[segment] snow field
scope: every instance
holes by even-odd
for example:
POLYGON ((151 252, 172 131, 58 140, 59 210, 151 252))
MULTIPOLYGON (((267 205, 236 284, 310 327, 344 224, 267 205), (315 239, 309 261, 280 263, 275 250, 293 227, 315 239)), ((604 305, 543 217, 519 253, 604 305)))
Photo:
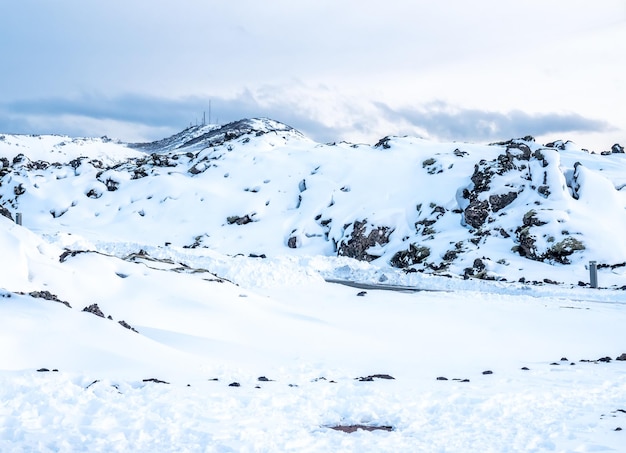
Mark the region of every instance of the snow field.
MULTIPOLYGON (((514 240, 489 234, 463 261, 451 265, 450 276, 406 272, 388 266, 389 255, 417 238, 416 221, 426 219, 437 206, 446 212, 431 243, 434 257, 471 235, 454 210, 467 202, 458 191, 470 186, 475 162, 497 158, 504 147, 461 144, 437 144, 410 137, 388 139, 389 148, 347 144, 319 145, 275 123, 266 133, 208 147, 202 141, 158 158, 172 158, 171 166, 145 166, 150 175, 133 180, 128 159, 147 159, 147 154, 107 140, 7 136, 0 144, 0 154, 11 160, 21 151, 33 159, 66 162, 84 155, 120 165, 104 172, 87 164, 15 171, 3 180, 2 195, 7 207, 25 210, 24 228, 0 217, 0 452, 73 452, 77 451, 198 452, 543 452, 626 451, 626 385, 626 361, 597 361, 626 353, 625 267, 599 269, 600 290, 577 285, 588 280, 587 257, 603 256, 618 265, 626 249, 619 227, 624 224, 624 155, 599 156, 581 152, 571 143, 559 152, 543 149, 547 166, 533 159, 529 174, 534 185, 548 181, 555 190, 536 216, 559 223, 538 240, 561 236, 561 222, 589 245, 585 255, 571 255, 572 265, 532 261, 510 251, 514 240), (337 256, 331 239, 341 240, 346 223, 367 218, 373 224, 395 227, 388 246, 370 249, 386 255, 370 263, 337 256), (506 281, 463 279, 463 267, 482 258, 489 273, 506 281), (337 426, 393 427, 391 431, 359 431, 349 434, 331 429, 337 426), (228 217, 250 215, 256 220, 245 225, 229 224, 228 217), (551 278, 562 284, 525 284, 517 281, 522 274, 527 281, 551 278), (81 310, 96 303, 104 318, 81 310), (107 189, 107 177, 120 185, 114 192, 107 189), (15 188, 21 183, 28 189, 17 199, 15 188), (328 281, 348 281, 366 287, 352 287, 328 281), (297 249, 286 247, 289 237, 296 237, 297 249), (370 285, 381 285, 405 291, 377 290, 370 285), (200 173, 188 173, 191 158, 200 173)), ((535 201, 536 193, 527 188, 494 223, 513 229, 535 201)), ((519 184, 519 175, 509 174, 493 183, 504 192, 519 184)), ((159 144, 172 148, 197 132, 194 128, 159 144)))

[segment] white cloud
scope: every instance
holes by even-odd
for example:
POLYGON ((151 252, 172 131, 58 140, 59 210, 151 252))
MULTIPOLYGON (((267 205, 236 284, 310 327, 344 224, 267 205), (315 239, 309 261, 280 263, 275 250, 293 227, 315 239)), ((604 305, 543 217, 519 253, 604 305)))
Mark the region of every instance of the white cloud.
MULTIPOLYGON (((626 8, 621 0, 606 0, 600 5, 578 0, 499 2, 494 0, 426 2, 386 1, 313 1, 225 2, 190 0, 180 2, 148 1, 99 3, 65 0, 49 4, 27 0, 6 6, 0 28, 0 41, 8 43, 2 65, 10 70, 0 72, 0 99, 7 103, 55 99, 69 101, 89 95, 96 107, 106 108, 112 98, 209 99, 232 100, 232 107, 241 106, 239 117, 267 111, 286 123, 291 117, 361 137, 365 128, 380 136, 399 128, 376 117, 375 103, 382 103, 396 110, 419 107, 440 100, 463 109, 506 113, 519 110, 531 115, 557 113, 599 119, 615 126, 626 114, 621 101, 625 97, 624 70, 626 8), (280 107, 297 108, 296 112, 280 111, 280 107), (382 132, 378 127, 388 126, 391 130, 382 132), (250 93, 245 103, 241 93, 250 93)), ((10 110, 0 128, 18 121, 10 110)), ((626 132, 622 130, 607 141, 619 140, 626 132)), ((113 118, 121 125, 128 114, 113 118)), ((143 111, 129 102, 126 109, 143 111)), ((107 135, 122 135, 114 129, 107 135)))

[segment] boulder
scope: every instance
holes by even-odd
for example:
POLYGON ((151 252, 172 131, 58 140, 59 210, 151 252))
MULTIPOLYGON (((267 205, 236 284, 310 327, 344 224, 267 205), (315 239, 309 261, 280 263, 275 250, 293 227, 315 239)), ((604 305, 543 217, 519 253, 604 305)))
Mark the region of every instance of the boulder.
POLYGON ((394 230, 386 226, 380 226, 368 225, 367 220, 365 219, 361 221, 354 221, 352 225, 352 230, 345 238, 340 241, 337 252, 338 256, 344 256, 353 258, 363 261, 371 261, 379 257, 367 253, 371 247, 386 245, 389 241, 389 236, 394 230))

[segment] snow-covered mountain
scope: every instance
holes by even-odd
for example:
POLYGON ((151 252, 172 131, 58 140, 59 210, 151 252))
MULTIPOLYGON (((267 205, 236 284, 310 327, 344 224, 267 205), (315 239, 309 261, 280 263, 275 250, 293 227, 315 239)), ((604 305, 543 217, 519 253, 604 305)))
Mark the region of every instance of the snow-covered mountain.
POLYGON ((154 143, 128 144, 102 138, 0 135, 0 451, 199 451, 222 452, 245 451, 623 451, 626 422, 626 241, 622 233, 626 224, 626 156, 617 144, 610 153, 592 154, 567 141, 541 145, 529 137, 488 145, 431 142, 413 137, 384 137, 376 145, 315 143, 290 127, 269 119, 251 119, 225 125, 196 126, 154 143), (598 261, 600 289, 590 288, 587 262, 598 261))
POLYGON ((593 154, 577 148, 571 141, 539 145, 530 137, 489 145, 434 143, 411 137, 386 137, 374 146, 349 144, 317 144, 288 126, 268 119, 253 119, 229 124, 191 127, 171 137, 151 143, 125 145, 105 139, 5 136, 0 141, 2 158, 0 202, 9 217, 21 211, 24 225, 43 234, 78 233, 89 240, 111 240, 188 247, 204 247, 226 254, 275 254, 343 256, 424 272, 494 279, 550 280, 576 284, 585 275, 562 268, 569 265, 581 270, 591 260, 613 269, 626 263, 626 237, 619 232, 626 228, 626 153, 593 154))

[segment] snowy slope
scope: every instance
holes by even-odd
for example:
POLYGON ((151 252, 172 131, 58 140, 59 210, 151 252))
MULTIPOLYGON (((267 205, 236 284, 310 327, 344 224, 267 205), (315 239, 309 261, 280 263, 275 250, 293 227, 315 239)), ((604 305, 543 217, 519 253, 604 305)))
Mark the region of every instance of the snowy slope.
MULTIPOLYGON (((452 143, 434 143, 414 138, 384 138, 376 146, 314 143, 295 130, 272 120, 244 120, 224 126, 193 127, 160 142, 136 145, 114 154, 115 163, 101 161, 102 143, 97 140, 93 146, 81 145, 85 153, 64 165, 43 157, 39 148, 32 156, 14 157, 10 146, 0 149, 5 155, 0 201, 11 213, 21 211, 28 227, 43 234, 80 231, 86 239, 209 248, 226 254, 252 254, 339 255, 427 272, 502 280, 550 280, 574 284, 587 280, 584 265, 592 259, 618 272, 626 260, 626 239, 617 232, 626 227, 625 154, 595 155, 563 142, 542 146, 528 138, 489 146, 452 143), (135 155, 140 148, 152 153, 135 155)), ((617 284, 610 274, 608 284, 617 284)))
POLYGON ((154 144, 131 145, 82 138, 58 149, 35 146, 58 138, 4 136, 0 202, 8 214, 23 213, 23 227, 0 215, 0 451, 314 451, 625 451, 626 407, 626 296, 622 249, 624 155, 592 155, 563 142, 546 147, 524 139, 496 145, 440 144, 409 137, 383 139, 378 145, 316 144, 290 128, 270 120, 246 120, 227 127, 196 127, 154 144), (576 284, 589 278, 584 265, 589 258, 617 266, 600 268, 601 290, 576 284), (402 267, 390 265, 399 252, 430 248, 427 259, 402 267), (580 240, 586 247, 569 254, 541 256, 569 236, 580 240), (344 286, 324 279, 412 289, 404 291, 344 286), (363 427, 350 435, 332 427, 363 427), (520 277, 540 283, 517 282, 520 277))

